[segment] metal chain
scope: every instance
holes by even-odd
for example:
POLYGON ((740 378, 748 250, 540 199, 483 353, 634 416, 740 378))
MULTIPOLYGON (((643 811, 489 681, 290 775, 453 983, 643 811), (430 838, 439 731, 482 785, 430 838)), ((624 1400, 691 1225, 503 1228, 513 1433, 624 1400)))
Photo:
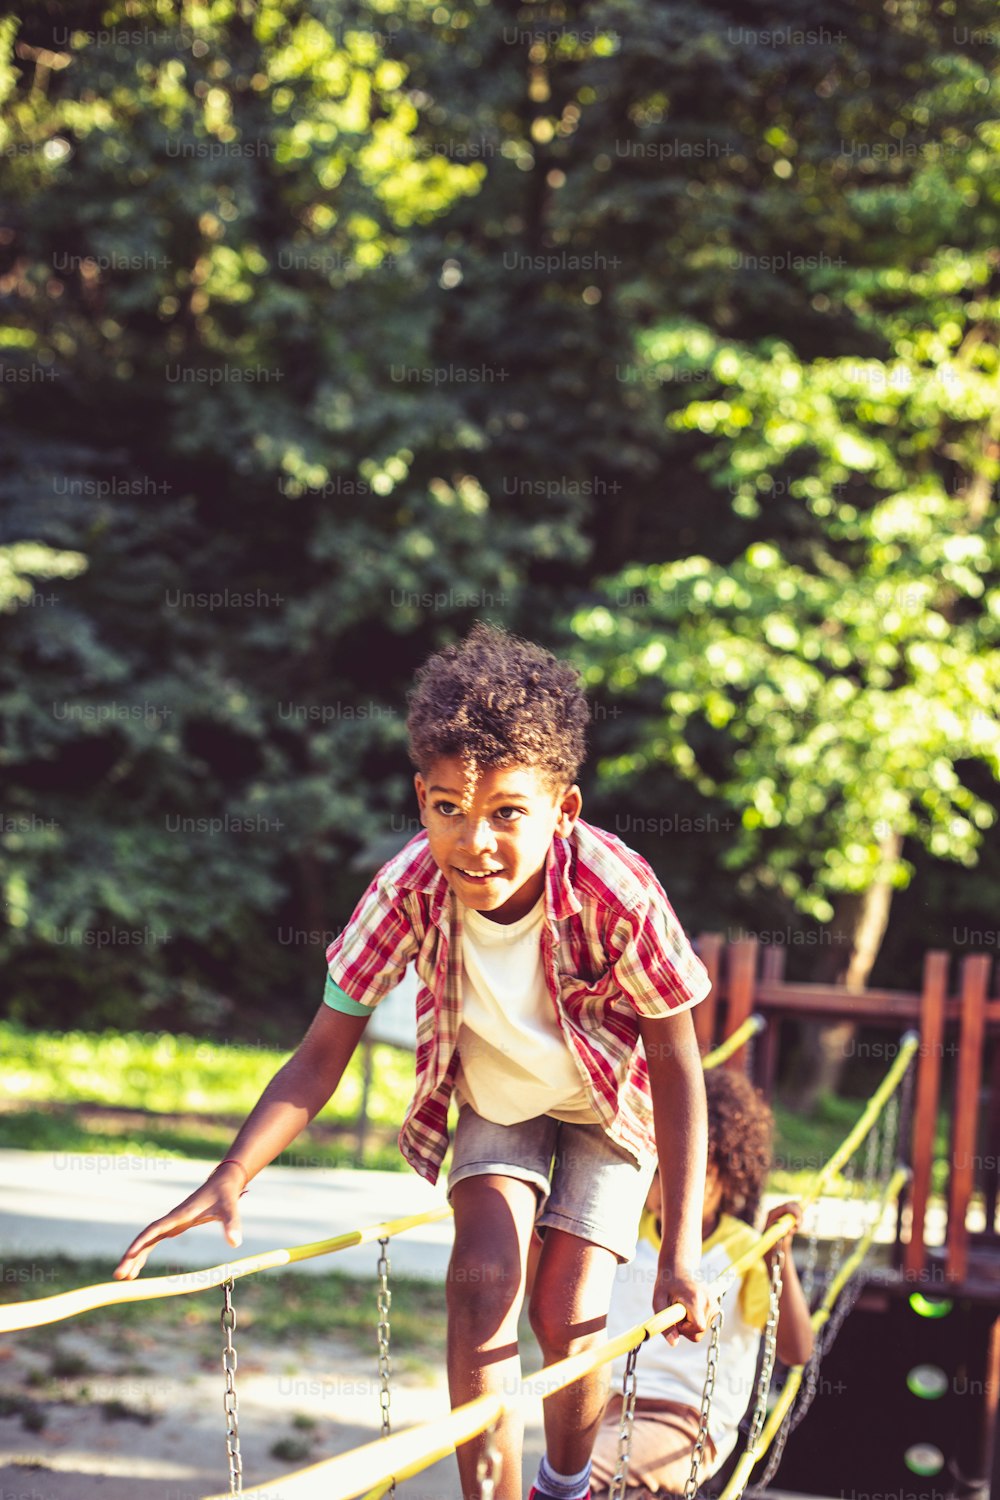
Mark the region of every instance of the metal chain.
POLYGON ((845 1287, 837 1303, 835 1311, 814 1346, 813 1352, 804 1369, 802 1385, 796 1401, 785 1415, 769 1451, 767 1464, 755 1487, 759 1491, 765 1489, 771 1482, 781 1462, 788 1436, 801 1422, 811 1406, 819 1388, 819 1371, 822 1360, 829 1351, 846 1317, 853 1307, 863 1287, 864 1279, 858 1276, 845 1287))
MULTIPOLYGON (((844 1322, 856 1303, 865 1285, 865 1279, 860 1270, 843 1289, 804 1369, 802 1383, 796 1401, 786 1414, 775 1435, 764 1470, 755 1487, 758 1491, 767 1489, 779 1467, 790 1432, 797 1428, 809 1410, 818 1391, 820 1365, 832 1346, 844 1322)), ((882 1128, 878 1169, 879 1203, 884 1198, 892 1172, 900 1136, 900 1127, 906 1120, 911 1103, 913 1072, 912 1065, 905 1074, 902 1089, 902 1107, 899 1093, 894 1093, 888 1102, 882 1128)), ((802 1277, 802 1285, 807 1305, 811 1299, 817 1255, 817 1236, 814 1230, 810 1235, 802 1277)), ((836 1273, 833 1268, 828 1281, 836 1273)))
POLYGON ((619 1424, 616 1468, 610 1485, 609 1500, 623 1500, 627 1483, 637 1389, 636 1367, 640 1343, 630 1349, 627 1356, 622 1388, 622 1405, 619 1424))
POLYGON ((884 1115, 880 1114, 868 1134, 863 1186, 866 1197, 867 1191, 874 1183, 880 1156, 884 1115))
POLYGON ((691 1468, 682 1493, 686 1500, 693 1500, 698 1491, 700 1470, 708 1437, 708 1424, 720 1353, 720 1338, 723 1320, 723 1308, 721 1302, 711 1325, 711 1336, 708 1352, 706 1374, 702 1395, 697 1439, 692 1453, 691 1468))
POLYGON ((897 1093, 892 1095, 886 1110, 886 1119, 882 1145, 882 1153, 879 1170, 880 1197, 884 1196, 890 1180, 896 1155, 899 1121, 899 1102, 897 1093))
POLYGON ((758 1380, 756 1401, 747 1445, 749 1450, 755 1452, 763 1429, 776 1356, 780 1298, 781 1298, 784 1260, 784 1250, 780 1243, 775 1248, 770 1268, 769 1308, 764 1333, 764 1353, 758 1380))
POLYGON ((745 1063, 744 1072, 748 1080, 753 1081, 755 1077, 756 1052, 758 1032, 752 1031, 745 1045, 745 1063))
POLYGON ((861 1185, 861 1199, 863 1206, 862 1233, 876 1230, 880 1213, 881 1195, 877 1192, 878 1182, 877 1174, 883 1148, 883 1135, 885 1123, 884 1113, 879 1116, 869 1133, 863 1181, 861 1185))
POLYGON ((236 1319, 232 1301, 234 1278, 230 1277, 222 1284, 224 1301, 221 1317, 221 1321, 224 1337, 224 1346, 222 1360, 225 1378, 224 1408, 226 1416, 226 1441, 230 1480, 230 1494, 242 1493, 242 1462, 238 1424, 238 1406, 235 1385, 235 1376, 237 1368, 237 1356, 233 1341, 236 1319))
POLYGON ((782 1421, 771 1445, 768 1456, 768 1460, 762 1475, 755 1485, 756 1490, 763 1490, 770 1484, 780 1464, 791 1425, 790 1421, 791 1407, 782 1421))
POLYGON ((807 1211, 811 1223, 801 1277, 801 1285, 806 1306, 811 1307, 815 1284, 818 1255, 818 1231, 819 1205, 814 1200, 807 1211))
POLYGON ((494 1500, 502 1468, 502 1456, 496 1440, 497 1424, 495 1423, 487 1430, 485 1446, 477 1464, 476 1478, 479 1500, 494 1500))
POLYGON ((835 1340, 843 1323, 856 1303, 866 1283, 866 1278, 857 1273, 848 1287, 843 1288, 827 1324, 823 1345, 823 1355, 827 1353, 835 1340))
POLYGON ((838 1272, 844 1255, 846 1236, 844 1226, 844 1208, 850 1218, 850 1204, 853 1198, 856 1168, 856 1154, 850 1157, 841 1176, 847 1191, 846 1195, 838 1201, 838 1209, 837 1213, 838 1231, 827 1266, 824 1285, 827 1289, 832 1283, 838 1272))
MULTIPOLYGON (((380 1237, 379 1242, 379 1257, 377 1263, 377 1273, 379 1280, 377 1299, 378 1322, 377 1326, 378 1364, 380 1383, 381 1434, 383 1438, 388 1437, 391 1430, 390 1414, 391 1392, 391 1366, 390 1349, 391 1329, 390 1320, 391 1292, 389 1286, 390 1263, 387 1255, 388 1237, 380 1237)), ((395 1479, 386 1494, 395 1497, 395 1479)))

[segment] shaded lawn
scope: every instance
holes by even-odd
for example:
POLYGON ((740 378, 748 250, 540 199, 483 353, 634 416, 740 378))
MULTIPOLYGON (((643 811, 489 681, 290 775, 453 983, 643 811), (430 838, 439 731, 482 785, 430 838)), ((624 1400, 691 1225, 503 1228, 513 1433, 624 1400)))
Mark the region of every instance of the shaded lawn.
MULTIPOLYGON (((232 1045, 165 1033, 34 1032, 10 1022, 0 1022, 0 1052, 5 1058, 5 1101, 0 1106, 0 1145, 72 1153, 101 1152, 179 1156, 218 1161, 269 1079, 290 1054, 258 1046, 232 1045)), ((334 1097, 276 1163, 284 1166, 362 1166, 382 1170, 408 1170, 395 1141, 413 1086, 413 1057, 387 1045, 373 1046, 368 1139, 363 1162, 357 1154, 357 1124, 362 1094, 362 1054, 356 1052, 334 1097)), ((864 1108, 864 1100, 826 1097, 808 1119, 776 1105, 775 1168, 769 1186, 785 1195, 799 1194, 840 1143, 864 1108)), ((944 1188, 946 1146, 940 1124, 933 1187, 944 1188)))

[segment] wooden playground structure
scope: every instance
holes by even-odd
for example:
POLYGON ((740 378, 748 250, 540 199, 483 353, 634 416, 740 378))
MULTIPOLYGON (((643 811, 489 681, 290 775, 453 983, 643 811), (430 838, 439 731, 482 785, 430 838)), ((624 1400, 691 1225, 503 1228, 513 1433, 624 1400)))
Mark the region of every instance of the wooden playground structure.
MULTIPOLYGON (((1000 995, 990 993, 992 954, 966 954, 956 965, 953 990, 948 990, 952 956, 940 949, 926 953, 919 993, 788 982, 783 978, 785 950, 747 937, 726 943, 720 934, 700 935, 696 946, 713 979, 713 993, 693 1012, 700 1043, 733 1033, 750 1014, 761 1014, 769 1023, 753 1045, 752 1074, 769 1097, 773 1095, 782 1026, 785 1020, 848 1021, 886 1033, 915 1028, 919 1034, 910 1122, 903 1121, 899 1150, 912 1175, 900 1198, 890 1267, 870 1277, 824 1366, 824 1386, 798 1441, 791 1435, 778 1480, 780 1489, 823 1494, 954 1496, 1000 1492, 1000 1239, 996 1227, 1000 1158, 1000 995), (927 1244, 927 1223, 939 1119, 946 1127, 945 1185, 946 1227, 941 1243, 927 1244), (970 1210, 981 1196, 983 1226, 970 1230, 970 1210), (907 1466, 906 1453, 925 1449, 924 1468, 907 1466)), ((895 1044, 878 1043, 876 1055, 892 1058, 895 1044)), ((727 1065, 747 1066, 746 1048, 727 1065)))

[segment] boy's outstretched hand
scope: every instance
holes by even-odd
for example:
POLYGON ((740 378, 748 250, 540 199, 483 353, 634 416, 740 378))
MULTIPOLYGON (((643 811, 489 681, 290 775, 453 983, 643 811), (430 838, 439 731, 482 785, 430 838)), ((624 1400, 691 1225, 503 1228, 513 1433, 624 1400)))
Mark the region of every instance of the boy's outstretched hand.
POLYGON ((710 1293, 707 1283, 697 1270, 691 1271, 665 1266, 661 1263, 653 1290, 653 1310, 655 1314, 676 1303, 682 1303, 687 1310, 686 1318, 663 1333, 671 1347, 683 1336, 696 1343, 702 1340, 718 1309, 717 1299, 710 1293))
POLYGON ((216 1220, 221 1221, 226 1238, 231 1246, 236 1247, 243 1241, 238 1204, 243 1190, 243 1178, 239 1166, 233 1163, 219 1165, 202 1186, 171 1211, 142 1230, 131 1243, 112 1274, 117 1280, 136 1279, 152 1249, 162 1239, 177 1236, 194 1226, 216 1220))

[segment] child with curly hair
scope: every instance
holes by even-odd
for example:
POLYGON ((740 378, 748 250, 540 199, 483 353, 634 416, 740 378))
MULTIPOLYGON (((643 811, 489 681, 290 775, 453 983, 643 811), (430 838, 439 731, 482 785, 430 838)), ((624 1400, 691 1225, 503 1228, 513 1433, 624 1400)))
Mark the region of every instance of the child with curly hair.
MULTIPOLYGON (((721 1068, 706 1075, 709 1140, 700 1273, 707 1283, 720 1275, 755 1242, 760 1196, 770 1167, 773 1118, 767 1104, 744 1075, 721 1068)), ((784 1256, 777 1339, 777 1357, 790 1366, 804 1363, 812 1354, 813 1336, 808 1309, 791 1253, 792 1229, 767 1255, 734 1280, 723 1296, 719 1359, 699 1485, 718 1470, 736 1445, 739 1424, 754 1394, 759 1343, 768 1313, 771 1264, 780 1247, 784 1256)), ((640 1354, 637 1370, 638 1386, 631 1450, 627 1500, 684 1493, 697 1440, 707 1356, 689 1343, 672 1348, 653 1340, 640 1354)), ((662 1221, 658 1185, 654 1179, 640 1227, 639 1248, 633 1264, 618 1269, 609 1315, 608 1336, 613 1338, 646 1319, 647 1284, 655 1266, 662 1221)), ((593 1452, 593 1490, 596 1495, 608 1490, 617 1465, 621 1396, 610 1400, 593 1452)), ((801 1205, 789 1201, 770 1209, 764 1229, 791 1211, 801 1223, 801 1205)), ((614 1364, 611 1377, 621 1379, 625 1360, 614 1364)))
MULTIPOLYGON (((407 720, 422 831, 379 871, 328 953, 325 997, 303 1041, 269 1085, 206 1185, 134 1239, 114 1275, 134 1278, 157 1241, 209 1220, 220 1219, 231 1245, 240 1243, 238 1200, 248 1181, 289 1144, 334 1092, 374 1009, 412 962, 416 971, 416 1087, 398 1138, 405 1160, 434 1183, 449 1145, 448 1104, 459 1105, 448 1186, 456 1230, 448 1278, 448 1371, 452 1403, 517 1389, 520 1372, 517 1333, 533 1227, 543 1236, 529 1314, 547 1365, 602 1341, 615 1269, 634 1255, 639 1219, 659 1153, 663 1209, 655 1274, 647 1288, 646 1313, 682 1303, 686 1316, 666 1337, 702 1339, 714 1308, 698 1268, 706 1149, 705 1091, 690 1011, 711 986, 649 864, 614 836, 582 821, 578 772, 589 714, 576 671, 537 646, 479 622, 464 641, 437 653, 418 671, 407 720)), ((546 1452, 531 1493, 535 1500, 582 1500, 589 1492, 590 1452, 604 1409, 605 1383, 598 1371, 545 1401, 546 1452)), ((521 1431, 514 1414, 498 1424, 499 1500, 521 1500, 521 1431)), ((463 1496, 477 1496, 476 1465, 485 1441, 478 1437, 458 1449, 463 1496)))

